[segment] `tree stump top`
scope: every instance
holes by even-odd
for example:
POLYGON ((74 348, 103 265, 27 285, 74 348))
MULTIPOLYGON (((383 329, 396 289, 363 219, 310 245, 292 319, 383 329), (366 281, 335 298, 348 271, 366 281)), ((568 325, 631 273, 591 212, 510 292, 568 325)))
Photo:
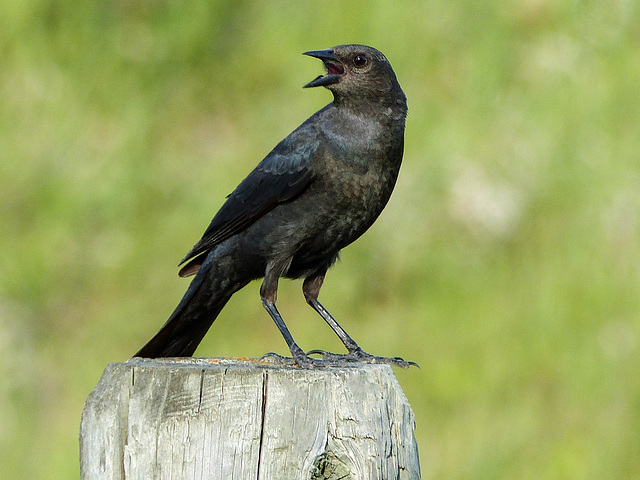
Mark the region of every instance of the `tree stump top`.
POLYGON ((211 479, 248 478, 264 480, 287 479, 420 479, 417 447, 413 433, 415 422, 410 406, 389 365, 357 365, 303 369, 296 366, 277 365, 258 359, 189 358, 152 360, 136 358, 123 363, 110 364, 84 407, 81 429, 81 470, 83 479, 137 479, 168 478, 211 479))

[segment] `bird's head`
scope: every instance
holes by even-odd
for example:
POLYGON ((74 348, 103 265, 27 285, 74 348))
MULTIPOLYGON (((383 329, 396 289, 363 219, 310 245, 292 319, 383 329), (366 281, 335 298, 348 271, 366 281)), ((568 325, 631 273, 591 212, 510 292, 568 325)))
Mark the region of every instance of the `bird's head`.
POLYGON ((392 67, 384 55, 379 51, 369 46, 354 44, 336 46, 326 50, 307 51, 303 54, 323 60, 327 74, 319 76, 304 86, 304 88, 323 86, 332 91, 337 102, 344 101, 357 101, 361 99, 369 100, 373 99, 395 101, 399 97, 405 98, 392 67))

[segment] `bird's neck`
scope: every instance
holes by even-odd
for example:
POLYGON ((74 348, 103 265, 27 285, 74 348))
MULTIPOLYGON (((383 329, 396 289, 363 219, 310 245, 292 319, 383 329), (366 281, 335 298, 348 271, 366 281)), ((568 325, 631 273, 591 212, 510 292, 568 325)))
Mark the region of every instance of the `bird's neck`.
POLYGON ((334 96, 333 106, 347 115, 364 119, 369 118, 383 124, 387 121, 396 124, 400 123, 404 124, 407 112, 406 96, 402 94, 389 98, 373 97, 351 98, 345 99, 334 96))

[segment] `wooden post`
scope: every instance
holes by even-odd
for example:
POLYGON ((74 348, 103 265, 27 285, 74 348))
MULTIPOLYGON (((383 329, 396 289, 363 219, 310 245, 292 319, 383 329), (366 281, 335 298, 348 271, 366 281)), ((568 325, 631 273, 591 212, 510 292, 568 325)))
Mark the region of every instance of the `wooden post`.
POLYGON ((98 385, 88 398, 82 416, 80 439, 81 474, 84 480, 125 479, 307 480, 336 479, 367 480, 420 479, 418 451, 413 432, 415 425, 413 412, 390 367, 385 365, 362 365, 311 369, 274 365, 258 360, 220 359, 135 359, 108 365, 98 385))

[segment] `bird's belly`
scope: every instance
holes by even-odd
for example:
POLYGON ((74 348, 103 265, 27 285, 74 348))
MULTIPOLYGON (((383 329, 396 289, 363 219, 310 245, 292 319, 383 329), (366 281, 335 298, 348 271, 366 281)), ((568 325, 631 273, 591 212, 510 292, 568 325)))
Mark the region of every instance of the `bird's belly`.
POLYGON ((337 182, 331 189, 324 188, 319 190, 320 194, 316 196, 309 192, 311 208, 302 214, 306 218, 301 222, 305 225, 306 235, 300 236, 297 256, 321 256, 334 254, 354 241, 364 233, 378 217, 388 201, 395 182, 387 181, 381 182, 379 176, 374 179, 363 176, 352 178, 348 184, 341 184, 337 182))
POLYGON ((281 204, 260 219, 248 229, 243 236, 243 249, 265 262, 276 261, 291 263, 290 276, 302 276, 324 264, 333 262, 341 249, 353 242, 371 226, 385 206, 391 194, 397 175, 397 170, 382 173, 378 172, 363 172, 359 174, 340 175, 321 181, 316 181, 298 197, 289 202, 281 204))

